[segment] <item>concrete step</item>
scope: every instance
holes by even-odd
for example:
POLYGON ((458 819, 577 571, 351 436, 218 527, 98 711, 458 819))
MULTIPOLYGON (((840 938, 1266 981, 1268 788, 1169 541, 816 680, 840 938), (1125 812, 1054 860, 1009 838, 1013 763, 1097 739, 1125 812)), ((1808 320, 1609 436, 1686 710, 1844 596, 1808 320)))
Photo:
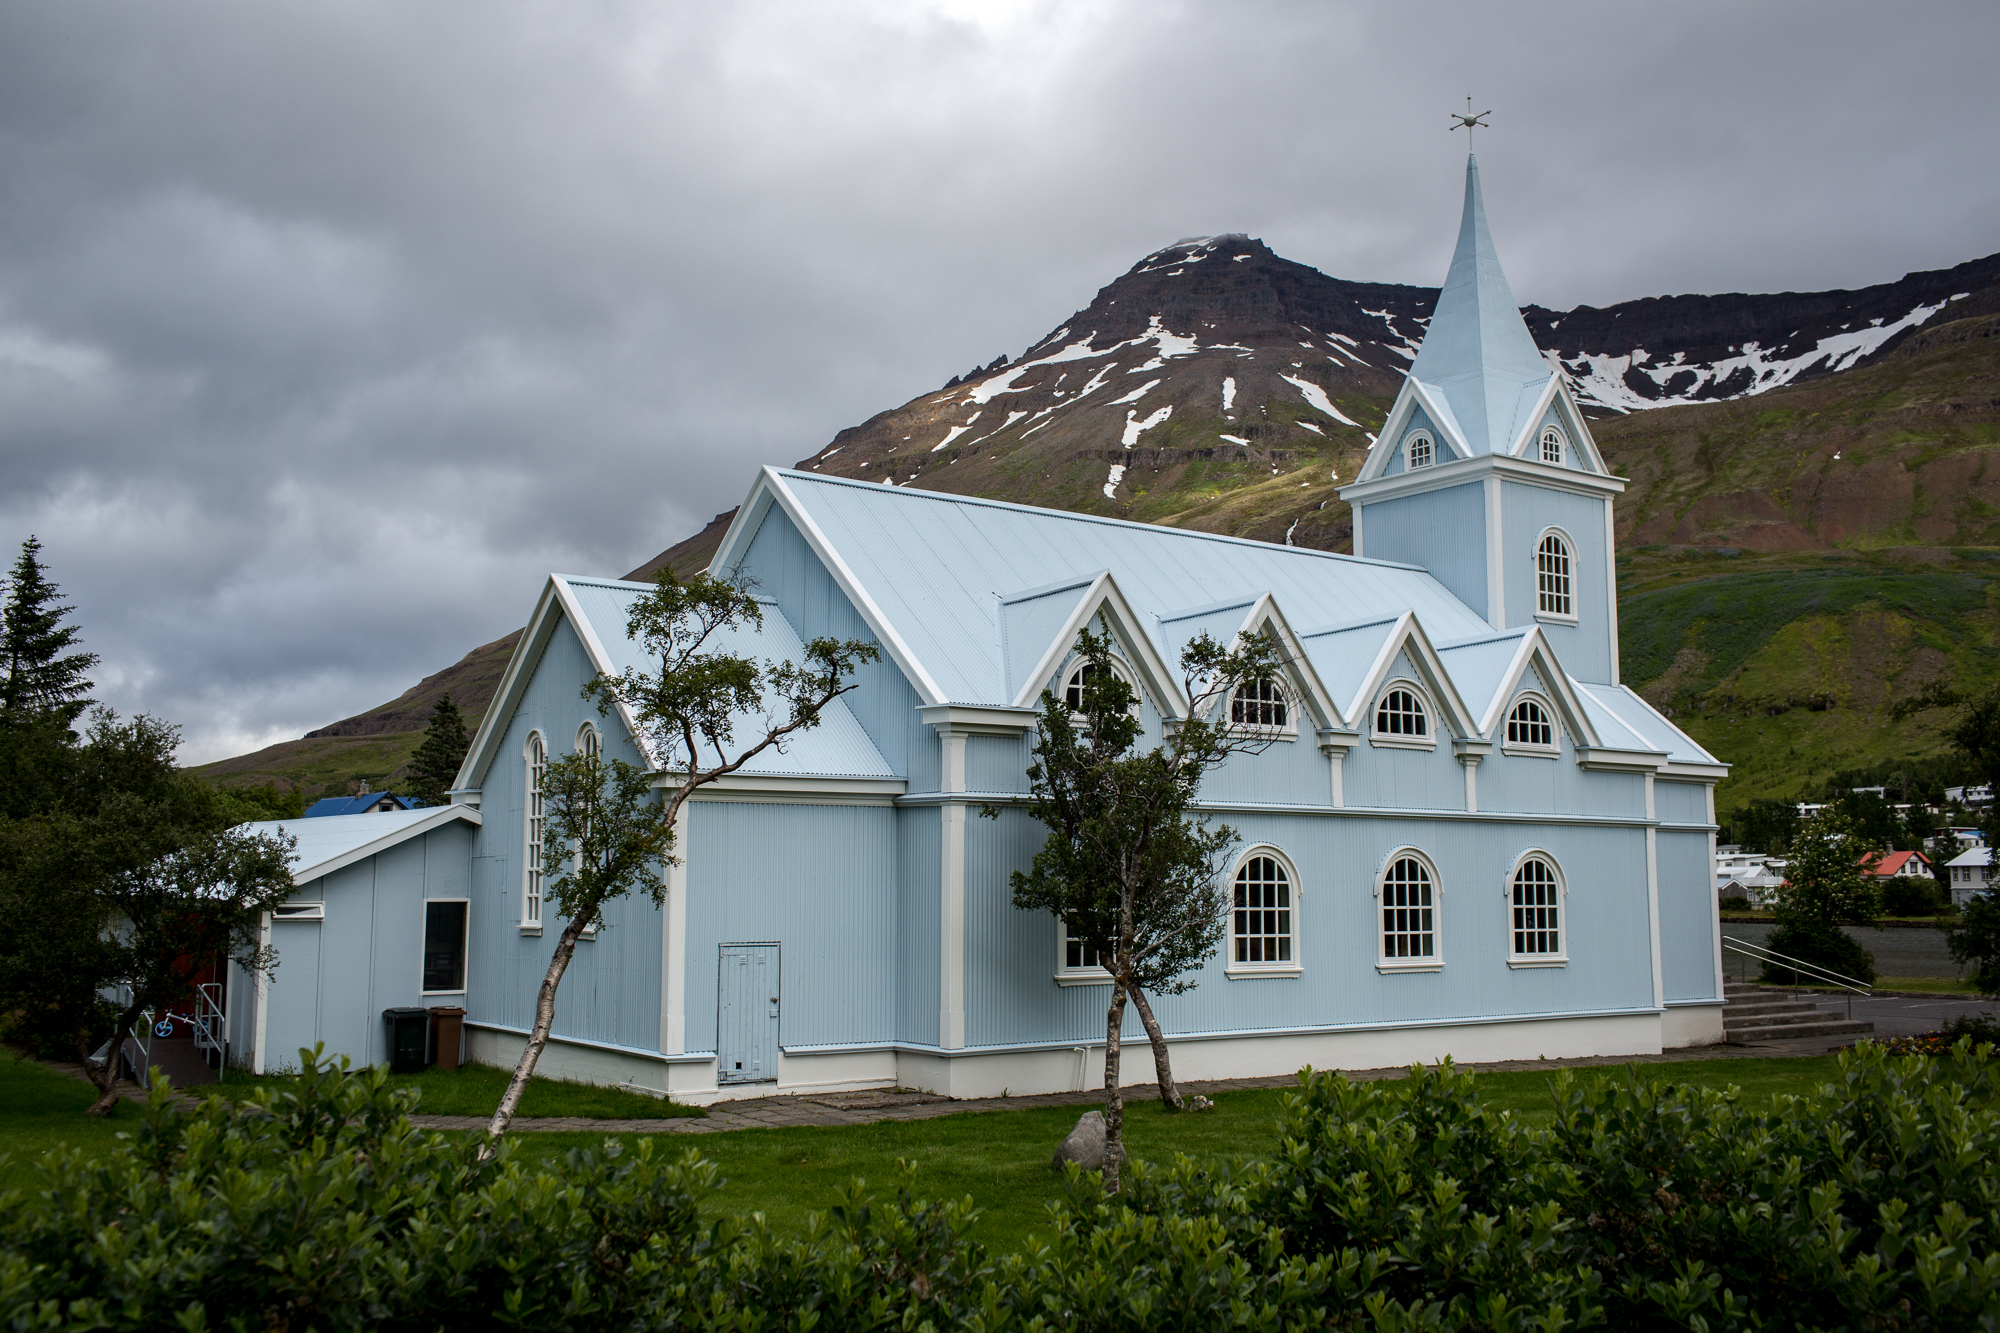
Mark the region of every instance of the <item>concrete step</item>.
POLYGON ((1724 1025, 1725 1033, 1741 1028, 1772 1028, 1806 1026, 1835 1019, 1845 1020, 1845 1015, 1815 1011, 1807 1011, 1798 1013, 1763 1014, 1733 1019, 1725 1014, 1724 1025))
POLYGON ((1848 1021, 1829 1016, 1828 1021, 1785 1025, 1755 1025, 1738 1028, 1725 1026, 1725 1040, 1736 1045, 1796 1040, 1810 1038, 1869 1035, 1874 1032, 1874 1023, 1862 1020, 1848 1021))
POLYGON ((1806 1013, 1818 1013, 1818 1007, 1809 1001, 1794 1001, 1775 998, 1767 1000, 1747 1001, 1732 1001, 1725 1004, 1722 1010, 1725 1020, 1767 1014, 1806 1013))

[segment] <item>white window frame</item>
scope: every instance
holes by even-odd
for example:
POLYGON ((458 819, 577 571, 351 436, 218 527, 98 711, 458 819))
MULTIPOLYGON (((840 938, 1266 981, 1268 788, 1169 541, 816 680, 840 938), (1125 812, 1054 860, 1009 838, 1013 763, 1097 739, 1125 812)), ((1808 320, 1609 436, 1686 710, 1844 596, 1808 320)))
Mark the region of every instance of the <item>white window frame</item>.
POLYGON ((325 905, 323 901, 289 901, 275 907, 270 915, 273 922, 306 921, 316 922, 325 920, 325 905))
POLYGON ((1240 683, 1231 689, 1222 706, 1227 710, 1225 715, 1229 731, 1239 735, 1266 736, 1281 739, 1296 739, 1298 732, 1297 720, 1299 708, 1298 692, 1282 677, 1274 677, 1268 684, 1278 693, 1275 700, 1251 700, 1252 705, 1280 701, 1284 710, 1285 720, 1281 723, 1238 722, 1234 716, 1238 691, 1250 687, 1250 682, 1240 683))
POLYGON ((1563 732, 1561 719, 1549 699, 1538 691, 1525 690, 1518 692, 1509 705, 1507 714, 1501 725, 1501 747, 1504 754, 1551 759, 1559 757, 1563 732), (1514 712, 1524 703, 1531 703, 1541 710, 1550 729, 1551 741, 1546 745, 1510 739, 1514 712))
POLYGON ((519 928, 522 934, 537 935, 542 933, 544 900, 547 881, 546 867, 542 863, 542 837, 546 819, 545 799, 542 790, 542 775, 549 754, 546 738, 538 728, 530 731, 523 748, 524 778, 523 826, 524 834, 519 928))
MULTIPOLYGON (((1114 655, 1108 658, 1108 664, 1114 675, 1128 685, 1133 691, 1133 702, 1128 711, 1135 716, 1139 714, 1144 694, 1131 667, 1120 658, 1114 655)), ((1068 706, 1068 692, 1082 670, 1094 664, 1078 656, 1072 656, 1064 665, 1060 673, 1061 684, 1056 691, 1063 704, 1068 706)), ((1084 714, 1072 712, 1072 719, 1079 722, 1083 720, 1084 714)))
POLYGON ((1374 882, 1374 905, 1373 927, 1377 949, 1377 971, 1384 973, 1440 972, 1444 967, 1443 948, 1442 878, 1434 861, 1429 855, 1412 845, 1403 845, 1392 851, 1383 861, 1374 882), (1386 948, 1388 932, 1383 914, 1386 910, 1386 889, 1389 877, 1395 866, 1405 858, 1416 860, 1429 877, 1431 897, 1430 901, 1432 954, 1419 957, 1391 957, 1386 948))
POLYGON ((419 974, 420 996, 436 996, 467 995, 469 986, 470 956, 470 897, 425 897, 422 901, 425 916, 420 920, 419 937, 419 974), (421 989, 423 976, 423 949, 428 940, 428 906, 433 903, 461 903, 465 905, 461 946, 461 985, 455 989, 435 990, 421 989))
POLYGON ((1269 844, 1258 844, 1245 849, 1230 868, 1226 879, 1230 919, 1224 939, 1226 976, 1232 979, 1284 978, 1302 976, 1300 915, 1302 894, 1300 879, 1296 866, 1284 852, 1269 844), (1236 961, 1235 898, 1236 879, 1252 859, 1259 857, 1271 858, 1285 877, 1289 891, 1288 926, 1290 959, 1283 961, 1236 961))
POLYGON ((1086 965, 1072 968, 1068 963, 1068 948, 1069 940, 1067 923, 1061 916, 1054 919, 1056 950, 1056 967, 1054 977, 1056 984, 1062 987, 1108 985, 1113 981, 1110 972, 1100 965, 1086 965))
POLYGON ((1535 593, 1535 618, 1539 621, 1573 624, 1578 623, 1578 573, 1580 566, 1577 544, 1567 531, 1557 526, 1543 528, 1536 538, 1532 557, 1535 593), (1566 612, 1544 609, 1545 592, 1542 585, 1542 553, 1544 545, 1552 537, 1561 542, 1568 567, 1562 576, 1564 580, 1563 593, 1570 609, 1566 612))
POLYGON ((1569 446, 1565 432, 1556 423, 1546 423, 1537 434, 1537 460, 1547 465, 1564 466, 1569 446), (1548 456, 1552 437, 1556 456, 1553 460, 1548 456))
POLYGON ((1506 904, 1506 937, 1508 945, 1508 966, 1516 969, 1557 968, 1566 966, 1569 960, 1567 949, 1570 935, 1570 924, 1567 913, 1567 881, 1560 863, 1553 854, 1542 848, 1531 848, 1521 853, 1507 872, 1503 885, 1503 897, 1506 904), (1556 893, 1556 929, 1560 948, 1554 953, 1524 954, 1515 949, 1514 892, 1516 878, 1529 861, 1541 861, 1553 875, 1556 893))
POLYGON ((1370 746, 1428 751, 1436 750, 1438 733, 1438 711, 1432 698, 1417 682, 1406 677, 1399 677, 1384 683, 1368 713, 1370 746), (1423 712, 1428 732, 1421 737, 1386 732, 1379 729, 1379 716, 1390 694, 1399 689, 1411 693, 1423 712))
POLYGON ((1406 472, 1436 465, 1438 460, 1438 448, 1434 437, 1430 431, 1420 428, 1406 433, 1402 443, 1406 472), (1420 443, 1423 447, 1423 461, 1417 461, 1417 447, 1420 443))

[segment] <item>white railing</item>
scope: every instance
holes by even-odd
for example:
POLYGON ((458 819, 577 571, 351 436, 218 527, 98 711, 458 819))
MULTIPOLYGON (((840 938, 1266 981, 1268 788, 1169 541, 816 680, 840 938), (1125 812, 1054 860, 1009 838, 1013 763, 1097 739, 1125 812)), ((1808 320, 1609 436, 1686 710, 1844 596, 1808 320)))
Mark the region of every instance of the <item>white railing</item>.
POLYGON ((1868 999, 1872 994, 1872 987, 1869 983, 1837 973, 1815 964, 1783 954, 1751 942, 1726 936, 1722 940, 1725 949, 1778 970, 1792 973, 1794 991, 1802 984, 1801 977, 1808 977, 1846 992, 1847 1016, 1852 1020, 1852 998, 1856 993, 1868 999))

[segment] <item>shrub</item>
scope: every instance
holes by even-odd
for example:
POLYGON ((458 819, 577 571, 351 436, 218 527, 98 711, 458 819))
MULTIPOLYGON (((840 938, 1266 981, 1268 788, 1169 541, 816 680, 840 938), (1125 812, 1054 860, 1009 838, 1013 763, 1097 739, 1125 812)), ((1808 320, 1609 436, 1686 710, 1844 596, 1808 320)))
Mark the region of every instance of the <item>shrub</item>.
POLYGON ((1721 911, 1736 912, 1748 912, 1753 909, 1748 897, 1740 894, 1720 899, 1718 904, 1721 911))
POLYGON ((1946 901, 1935 880, 1929 877, 1897 876, 1887 877, 1882 889, 1883 906, 1886 913, 1905 916, 1936 915, 1944 909, 1946 901))
MULTIPOLYGON (((1872 983, 1876 977, 1873 954, 1836 924, 1807 921, 1780 925, 1766 942, 1770 950, 1864 983, 1872 983)), ((1782 963, 1765 962, 1761 980, 1766 984, 1779 985, 1799 983, 1818 984, 1810 973, 1799 972, 1782 963)))
POLYGON ((1989 892, 1975 897, 1967 904, 1959 918, 1948 931, 1948 946, 1955 961, 1975 966, 1974 981, 1979 990, 1986 994, 2000 994, 2000 898, 1989 892))

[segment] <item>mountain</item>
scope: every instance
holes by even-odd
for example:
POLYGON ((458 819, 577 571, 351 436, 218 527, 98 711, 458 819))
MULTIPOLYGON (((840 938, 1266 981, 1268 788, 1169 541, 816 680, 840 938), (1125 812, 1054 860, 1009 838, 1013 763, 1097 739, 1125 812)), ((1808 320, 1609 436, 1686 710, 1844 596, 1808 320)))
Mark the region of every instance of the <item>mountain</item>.
MULTIPOLYGON (((1523 310, 1537 343, 1571 375, 1609 462, 1634 483, 1619 505, 1623 594, 1634 609, 1672 603, 1675 613, 1627 627, 1626 674, 1740 764, 1724 793, 1776 791, 1802 774, 1881 760, 1882 735, 1853 746, 1835 737, 1806 758, 1776 711, 1750 761, 1704 729, 1736 704, 1839 693, 1800 685, 1760 655, 1790 652, 1779 630, 1809 621, 1833 603, 1766 597, 1745 633, 1735 635, 1736 590, 1749 575, 1798 589, 1840 586, 1841 616, 1869 604, 1843 572, 1884 568, 1987 586, 1981 564, 1951 550, 1999 543, 2000 468, 1992 469, 2000 255, 1855 291, 1647 298, 1601 309, 1523 310)), ((1285 259, 1246 235, 1188 238, 1147 256, 1019 357, 999 357, 845 431, 796 465, 803 469, 1330 549, 1348 549, 1352 524, 1336 490, 1355 475, 1424 334, 1436 289, 1345 281, 1285 259)), ((203 769, 225 782, 298 782, 319 789, 394 772, 413 747, 432 700, 447 687, 473 717, 487 704, 513 637, 485 646, 392 702, 285 744, 203 769)), ((630 573, 702 568, 735 514, 731 510, 630 573)), ((1843 688, 1848 708, 1878 711, 1911 671, 1945 670, 1925 656, 1843 688)), ((1892 736, 1897 753, 1937 747, 1921 718, 1892 736)), ((1922 631, 1934 638, 1969 632, 1954 609, 1922 631)))

